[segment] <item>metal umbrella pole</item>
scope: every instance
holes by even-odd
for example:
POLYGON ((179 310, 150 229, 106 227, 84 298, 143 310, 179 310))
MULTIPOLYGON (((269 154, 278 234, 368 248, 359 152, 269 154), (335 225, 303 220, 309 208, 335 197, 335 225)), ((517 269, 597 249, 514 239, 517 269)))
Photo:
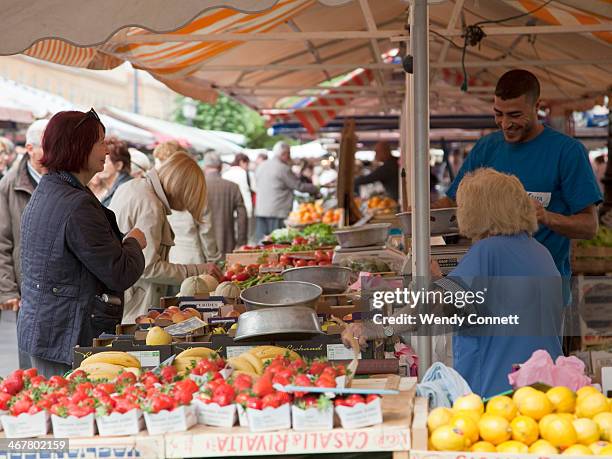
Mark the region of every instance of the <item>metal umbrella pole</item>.
MULTIPOLYGON (((411 143, 413 143, 412 182, 413 213, 412 224, 412 250, 413 276, 416 280, 416 288, 427 288, 430 281, 430 221, 429 124, 429 45, 428 40, 429 24, 427 0, 412 0, 410 19, 410 48, 413 59, 412 109, 410 119, 413 124, 411 143)), ((419 376, 423 376, 432 363, 432 336, 419 336, 417 341, 419 360, 418 364, 419 376)))

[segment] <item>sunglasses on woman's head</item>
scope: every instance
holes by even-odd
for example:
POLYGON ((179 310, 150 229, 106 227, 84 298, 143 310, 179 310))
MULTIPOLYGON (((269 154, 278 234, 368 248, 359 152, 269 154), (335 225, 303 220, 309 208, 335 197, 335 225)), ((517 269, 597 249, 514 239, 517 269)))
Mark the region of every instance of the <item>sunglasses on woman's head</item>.
POLYGON ((84 117, 78 122, 74 129, 75 130, 79 128, 88 118, 91 118, 95 120, 100 123, 101 123, 101 121, 98 115, 94 109, 95 108, 91 108, 88 112, 86 112, 84 117))

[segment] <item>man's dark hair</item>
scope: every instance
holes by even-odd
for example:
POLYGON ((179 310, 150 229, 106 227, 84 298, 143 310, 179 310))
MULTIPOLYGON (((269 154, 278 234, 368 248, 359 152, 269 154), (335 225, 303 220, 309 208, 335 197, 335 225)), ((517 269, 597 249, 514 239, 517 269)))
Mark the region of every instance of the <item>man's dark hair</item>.
POLYGON ((501 76, 497 83, 495 90, 495 95, 503 100, 514 99, 526 94, 528 101, 535 104, 540 95, 540 85, 536 76, 527 70, 519 69, 515 69, 507 72, 501 76))

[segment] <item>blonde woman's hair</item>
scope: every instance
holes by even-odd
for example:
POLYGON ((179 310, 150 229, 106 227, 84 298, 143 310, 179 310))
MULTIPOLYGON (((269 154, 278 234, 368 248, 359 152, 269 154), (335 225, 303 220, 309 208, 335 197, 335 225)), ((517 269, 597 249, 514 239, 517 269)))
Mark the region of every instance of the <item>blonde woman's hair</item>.
POLYGON ((175 140, 172 140, 161 143, 155 147, 153 151, 153 155, 161 164, 173 155, 178 152, 184 152, 184 148, 175 140))
POLYGON ((531 234, 535 232, 538 228, 536 213, 531 201, 519 179, 515 176, 501 173, 489 168, 482 168, 465 176, 459 185, 456 197, 458 206, 457 217, 460 233, 473 240, 477 240, 496 235, 512 235, 524 232, 531 234))
POLYGON ((171 208, 180 211, 188 211, 197 222, 201 221, 204 209, 206 207, 207 189, 204 173, 195 160, 190 157, 187 153, 179 152, 171 156, 159 166, 158 171, 159 178, 171 208))

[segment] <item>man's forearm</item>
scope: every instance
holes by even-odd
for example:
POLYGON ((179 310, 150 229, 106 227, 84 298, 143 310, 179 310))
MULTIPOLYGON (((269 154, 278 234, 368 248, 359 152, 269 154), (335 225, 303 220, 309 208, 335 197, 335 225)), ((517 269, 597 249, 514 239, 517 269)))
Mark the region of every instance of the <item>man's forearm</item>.
POLYGON ((597 216, 593 213, 581 213, 570 216, 567 216, 547 211, 547 221, 542 223, 555 232, 572 239, 592 239, 596 235, 598 227, 597 216))

